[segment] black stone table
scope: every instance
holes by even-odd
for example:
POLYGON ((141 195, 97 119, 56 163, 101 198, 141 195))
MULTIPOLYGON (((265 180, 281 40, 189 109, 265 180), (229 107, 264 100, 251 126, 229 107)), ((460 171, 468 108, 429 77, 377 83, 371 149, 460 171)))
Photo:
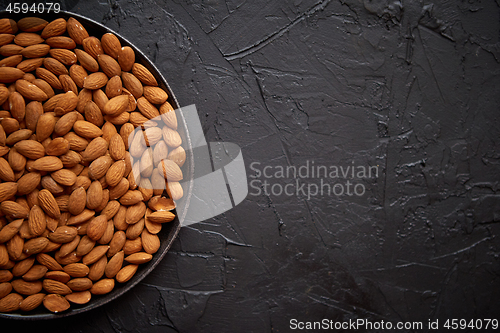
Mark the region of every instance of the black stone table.
POLYGON ((242 147, 249 184, 249 195, 240 205, 225 214, 182 229, 169 254, 145 280, 124 296, 96 310, 68 318, 38 322, 0 321, 1 328, 16 324, 20 331, 90 332, 290 332, 296 326, 323 320, 340 323, 364 319, 373 323, 422 322, 427 332, 429 320, 444 325, 447 319, 500 319, 500 139, 500 2, 492 0, 467 1, 326 0, 256 1, 235 0, 185 1, 62 1, 62 8, 90 17, 117 31, 146 53, 167 78, 181 105, 196 104, 207 140, 233 142, 242 147))

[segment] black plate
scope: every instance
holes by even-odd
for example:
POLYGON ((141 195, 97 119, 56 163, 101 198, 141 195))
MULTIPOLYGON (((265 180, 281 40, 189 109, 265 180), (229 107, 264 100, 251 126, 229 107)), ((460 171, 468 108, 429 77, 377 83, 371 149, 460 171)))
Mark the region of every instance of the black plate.
MULTIPOLYGON (((45 309, 42 305, 33 311, 27 312, 0 313, 0 317, 13 319, 26 320, 54 319, 73 315, 94 309, 111 301, 122 295, 136 285, 150 273, 158 264, 168 251, 177 235, 181 227, 180 220, 182 221, 186 214, 191 196, 191 182, 183 182, 184 197, 178 202, 178 207, 183 207, 182 211, 177 211, 175 220, 167 224, 164 224, 162 230, 158 235, 161 241, 161 245, 158 251, 150 262, 140 265, 138 270, 132 279, 124 284, 116 283, 115 288, 108 294, 100 296, 92 295, 91 301, 84 305, 71 304, 70 310, 58 314, 54 314, 45 309)), ((79 21, 87 30, 90 36, 94 36, 100 39, 103 34, 110 32, 116 35, 123 46, 130 46, 135 52, 136 62, 140 63, 150 70, 156 78, 161 88, 168 92, 169 96, 168 102, 177 110, 179 105, 170 87, 165 79, 158 70, 144 54, 131 43, 122 36, 99 23, 90 19, 71 12, 62 11, 57 14, 56 13, 31 15, 27 14, 13 14, 3 11, 0 14, 1 18, 10 18, 16 21, 24 17, 35 16, 40 17, 50 22, 57 18, 63 18, 68 19, 72 16, 79 21)), ((191 144, 185 121, 181 113, 178 113, 178 131, 182 138, 183 142, 182 146, 186 151, 186 162, 182 169, 186 179, 191 179, 194 172, 191 144)))

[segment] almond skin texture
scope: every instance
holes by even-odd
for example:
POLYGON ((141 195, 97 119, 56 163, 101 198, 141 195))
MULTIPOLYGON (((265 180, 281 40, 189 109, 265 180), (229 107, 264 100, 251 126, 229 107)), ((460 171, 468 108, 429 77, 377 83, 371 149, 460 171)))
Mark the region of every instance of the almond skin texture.
POLYGON ((57 313, 65 311, 69 309, 70 305, 68 301, 62 295, 58 294, 49 294, 44 297, 43 302, 44 307, 48 310, 54 313, 57 313))

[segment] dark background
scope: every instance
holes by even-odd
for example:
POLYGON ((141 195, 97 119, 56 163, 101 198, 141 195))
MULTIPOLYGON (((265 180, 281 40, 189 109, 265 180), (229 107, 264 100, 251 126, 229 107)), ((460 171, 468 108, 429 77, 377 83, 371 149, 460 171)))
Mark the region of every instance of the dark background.
MULTIPOLYGON (((274 166, 303 165, 308 161, 323 165, 380 165, 379 177, 363 180, 366 190, 365 196, 295 196, 251 195, 231 212, 183 229, 165 259, 143 282, 121 298, 88 313, 52 321, 26 322, 0 320, 1 328, 16 324, 21 331, 82 332, 289 332, 289 320, 312 321, 326 318, 337 321, 364 318, 374 321, 417 321, 482 318, 500 318, 500 243, 498 239, 500 215, 500 111, 500 1, 401 1, 381 0, 267 1, 259 0, 123 1, 61 1, 62 8, 93 18, 123 35, 149 56, 167 79, 182 106, 196 104, 208 141, 234 142, 242 148, 248 175, 255 175, 249 168, 251 162, 274 166)), ((293 179, 272 179, 272 183, 287 184, 293 179)))

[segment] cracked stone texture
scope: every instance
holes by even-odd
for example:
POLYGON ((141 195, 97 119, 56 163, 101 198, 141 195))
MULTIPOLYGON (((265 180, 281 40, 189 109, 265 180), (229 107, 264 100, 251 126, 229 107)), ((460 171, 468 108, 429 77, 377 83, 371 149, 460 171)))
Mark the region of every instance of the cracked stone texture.
MULTIPOLYGON (((289 320, 315 321, 327 318, 336 321, 363 318, 373 321, 422 321, 458 318, 498 318, 500 290, 500 194, 499 106, 500 102, 500 2, 491 0, 474 1, 312 0, 276 1, 214 0, 166 1, 62 1, 62 7, 94 19, 117 31, 145 52, 167 78, 181 105, 196 104, 207 140, 236 142, 242 148, 249 178, 257 175, 250 168, 251 162, 260 162, 261 166, 300 166, 312 161, 317 165, 379 165, 379 177, 360 180, 367 187, 364 196, 318 196, 252 195, 230 212, 182 229, 169 254, 141 284, 117 300, 88 313, 49 322, 15 322, 23 330, 81 332, 289 332, 289 320)), ((294 179, 271 179, 272 184, 288 185, 294 179)), ((0 319, 2 327, 13 323, 0 319)))

